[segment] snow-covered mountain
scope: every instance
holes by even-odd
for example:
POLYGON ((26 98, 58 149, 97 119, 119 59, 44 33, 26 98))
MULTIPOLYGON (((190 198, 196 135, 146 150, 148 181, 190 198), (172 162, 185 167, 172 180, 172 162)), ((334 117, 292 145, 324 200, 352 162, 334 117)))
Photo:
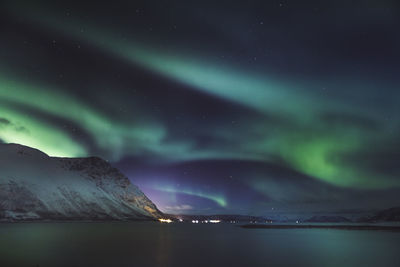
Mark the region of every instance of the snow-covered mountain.
POLYGON ((149 219, 161 217, 161 213, 153 203, 141 192, 139 188, 131 183, 128 178, 105 161, 97 157, 81 158, 60 158, 50 157, 41 151, 17 144, 0 144, 0 220, 7 221, 48 219, 53 220, 122 220, 149 219))

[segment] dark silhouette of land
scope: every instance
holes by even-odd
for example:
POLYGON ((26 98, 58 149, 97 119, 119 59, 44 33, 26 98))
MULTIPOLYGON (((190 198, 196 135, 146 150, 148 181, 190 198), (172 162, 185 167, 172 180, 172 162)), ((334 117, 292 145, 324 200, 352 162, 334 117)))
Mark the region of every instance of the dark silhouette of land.
POLYGON ((392 226, 370 225, 321 225, 299 224, 290 224, 285 225, 279 224, 274 225, 274 224, 248 224, 244 225, 239 226, 247 229, 325 229, 348 230, 366 230, 389 231, 393 231, 400 232, 400 226, 392 226))

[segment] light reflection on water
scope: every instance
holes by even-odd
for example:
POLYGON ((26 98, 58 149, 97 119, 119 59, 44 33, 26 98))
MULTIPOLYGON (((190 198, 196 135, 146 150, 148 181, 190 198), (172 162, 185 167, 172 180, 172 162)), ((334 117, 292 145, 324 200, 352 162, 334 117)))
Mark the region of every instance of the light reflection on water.
POLYGON ((70 266, 196 266, 352 266, 400 266, 400 233, 375 231, 350 231, 326 229, 243 229, 233 225, 225 224, 212 225, 172 224, 165 224, 145 222, 135 222, 133 223, 34 223, 0 224, 0 266, 70 266))

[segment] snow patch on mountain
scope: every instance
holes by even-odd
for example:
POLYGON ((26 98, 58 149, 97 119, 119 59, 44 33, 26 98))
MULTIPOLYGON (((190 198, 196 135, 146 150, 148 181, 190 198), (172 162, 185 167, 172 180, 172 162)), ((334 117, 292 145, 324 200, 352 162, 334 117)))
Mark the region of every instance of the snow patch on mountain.
POLYGON ((131 183, 128 178, 105 161, 97 157, 83 158, 58 158, 50 157, 41 151, 17 144, 0 144, 0 220, 40 220, 44 219, 67 220, 117 220, 152 219, 161 217, 161 213, 157 208, 143 193, 139 188, 131 183))

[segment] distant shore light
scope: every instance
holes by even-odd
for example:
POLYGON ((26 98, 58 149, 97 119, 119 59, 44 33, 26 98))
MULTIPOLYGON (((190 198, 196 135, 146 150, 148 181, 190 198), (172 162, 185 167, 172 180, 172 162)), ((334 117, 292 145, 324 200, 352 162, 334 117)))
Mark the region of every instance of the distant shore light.
POLYGON ((170 219, 164 219, 160 218, 159 221, 162 223, 172 223, 172 220, 170 219))

